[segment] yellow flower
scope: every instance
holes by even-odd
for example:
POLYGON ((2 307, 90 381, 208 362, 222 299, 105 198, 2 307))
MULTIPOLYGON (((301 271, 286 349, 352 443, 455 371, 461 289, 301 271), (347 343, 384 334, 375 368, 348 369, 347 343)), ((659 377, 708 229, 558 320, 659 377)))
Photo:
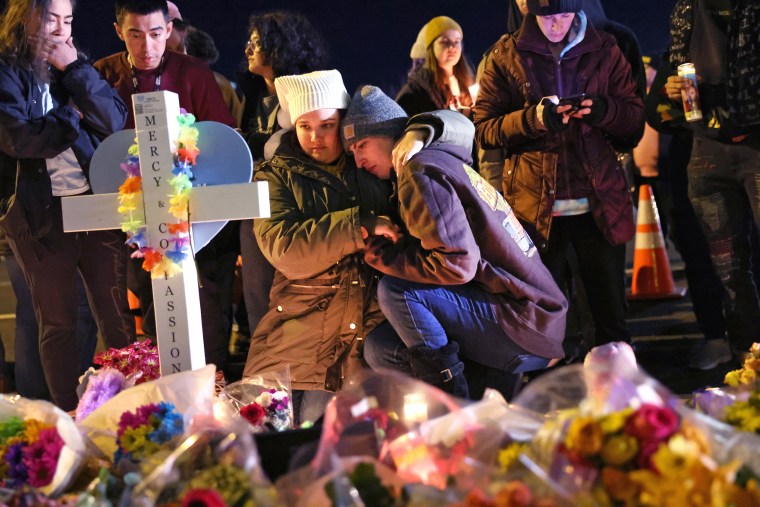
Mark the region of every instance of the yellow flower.
POLYGON ((602 448, 604 441, 604 436, 600 425, 595 421, 593 417, 584 417, 583 416, 575 419, 571 422, 566 439, 567 448, 572 451, 576 451, 583 456, 590 456, 599 452, 602 448))
POLYGON ((509 470, 517 460, 520 454, 526 449, 527 445, 525 444, 513 442, 505 448, 500 451, 498 455, 498 461, 500 466, 503 471, 509 470))
POLYGON ((614 412, 605 416, 600 419, 599 423, 604 433, 607 434, 614 433, 622 430, 628 418, 634 411, 631 407, 615 412, 614 412))
POLYGON ((664 477, 668 477, 676 479, 687 477, 690 475, 694 464, 699 458, 699 445, 686 439, 682 434, 677 434, 668 441, 667 445, 661 445, 652 456, 652 462, 656 468, 664 477))
POLYGON ((28 442, 34 442, 38 440, 40 431, 50 428, 54 427, 53 425, 47 424, 40 420, 31 418, 24 420, 24 434, 23 438, 28 442))
POLYGON ((747 385, 754 384, 757 380, 757 371, 752 369, 745 369, 741 371, 740 378, 740 383, 747 385))
POLYGON ((738 386, 740 382, 740 377, 742 370, 732 370, 725 375, 724 382, 725 383, 730 386, 738 386))
POLYGON ((686 498, 687 492, 680 482, 667 478, 667 479, 650 470, 642 469, 629 472, 629 478, 642 488, 640 493, 638 505, 655 506, 684 506, 688 505, 686 498))
POLYGON ((623 434, 610 436, 604 444, 601 453, 602 460, 607 464, 617 466, 621 466, 627 463, 635 457, 639 450, 638 442, 635 437, 623 434))

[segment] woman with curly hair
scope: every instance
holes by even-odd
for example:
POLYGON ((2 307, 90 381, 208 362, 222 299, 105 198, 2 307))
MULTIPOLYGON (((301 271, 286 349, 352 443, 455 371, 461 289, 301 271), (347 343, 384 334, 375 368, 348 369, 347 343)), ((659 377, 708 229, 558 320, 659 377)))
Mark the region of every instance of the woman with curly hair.
MULTIPOLYGON (((282 127, 278 117, 280 108, 274 84, 275 78, 287 75, 296 75, 324 69, 327 58, 326 46, 322 37, 306 18, 299 14, 283 11, 252 14, 249 21, 250 37, 246 46, 247 70, 238 75, 238 87, 243 93, 243 111, 240 125, 257 165, 272 156, 272 152, 265 155, 265 145, 272 135, 282 127)), ((268 307, 269 297, 274 271, 262 254, 253 234, 253 220, 241 221, 240 238, 242 269, 243 295, 247 311, 249 329, 252 333, 268 307)), ((237 342, 236 353, 246 354, 248 342, 243 343, 237 342)))
POLYGON ((455 20, 445 16, 438 16, 429 21, 423 29, 424 33, 420 33, 425 49, 425 61, 422 67, 411 75, 407 83, 395 99, 410 117, 416 114, 442 109, 451 109, 459 111, 471 119, 471 110, 474 100, 470 93, 470 88, 475 82, 473 71, 463 52, 462 44, 463 34, 461 27, 455 20))

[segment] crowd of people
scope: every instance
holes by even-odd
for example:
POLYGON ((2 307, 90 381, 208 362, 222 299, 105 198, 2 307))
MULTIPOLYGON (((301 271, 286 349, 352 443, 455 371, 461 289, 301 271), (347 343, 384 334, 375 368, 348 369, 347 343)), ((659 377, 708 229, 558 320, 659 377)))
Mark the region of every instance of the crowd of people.
POLYGON ((180 106, 201 121, 211 120, 239 129, 255 161, 254 180, 268 182, 271 216, 228 224, 197 256, 206 360, 225 371, 234 319, 250 338, 236 344, 247 357, 243 376, 289 367, 297 420, 318 419, 333 392, 357 382, 371 369, 399 370, 463 398, 479 397, 490 386, 510 397, 520 388, 522 374, 577 357, 592 346, 631 339, 626 325, 625 245, 634 235, 630 174, 640 181, 667 180, 657 191, 672 195, 674 236, 687 264, 698 319, 705 337, 692 357, 693 367, 706 370, 729 360, 760 337, 760 304, 752 266, 756 257, 760 156, 758 91, 747 89, 760 72, 757 51, 759 24, 739 23, 738 18, 756 19, 760 10, 747 0, 679 0, 673 14, 670 52, 659 67, 643 59, 632 31, 607 19, 598 0, 511 0, 509 30, 486 51, 476 75, 463 53, 463 28, 451 17, 437 15, 422 27, 412 47, 409 80, 394 100, 375 86, 363 85, 351 96, 339 71, 328 67, 326 42, 308 19, 294 12, 274 11, 251 15, 244 67, 232 82, 209 67, 220 56, 209 34, 185 22, 175 4, 162 0, 116 0, 114 27, 126 50, 94 61, 77 51, 71 35, 75 0, 8 0, 0 28, 0 225, 7 247, 3 250, 18 302, 15 344, 18 392, 26 397, 48 398, 67 411, 76 407, 78 377, 90 364, 97 339, 93 319, 107 347, 123 347, 137 338, 126 289, 139 296, 145 335, 155 337, 150 276, 131 255, 122 231, 65 233, 61 216, 61 197, 90 193, 89 166, 95 149, 109 134, 134 126, 131 95, 167 89, 179 95, 180 106), (698 87, 704 120, 685 122, 681 98, 698 87), (243 312, 232 313, 235 272, 241 273, 243 312), (677 65, 694 62, 700 82, 678 77, 677 65), (592 322, 585 326, 576 315, 588 310, 592 322))

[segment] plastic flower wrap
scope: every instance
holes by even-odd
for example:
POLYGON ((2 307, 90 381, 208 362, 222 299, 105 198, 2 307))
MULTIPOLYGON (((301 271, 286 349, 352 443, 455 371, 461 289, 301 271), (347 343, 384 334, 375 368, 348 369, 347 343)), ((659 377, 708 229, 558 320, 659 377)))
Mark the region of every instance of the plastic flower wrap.
POLYGON ((139 407, 155 405, 159 406, 163 403, 172 404, 175 412, 181 416, 186 429, 190 429, 195 418, 214 413, 214 395, 215 367, 211 364, 197 370, 181 372, 143 383, 122 391, 96 409, 78 424, 81 429, 104 460, 113 461, 120 443, 120 428, 125 426, 122 422, 123 414, 130 413, 135 414, 139 407))
POLYGON ((129 501, 132 506, 193 505, 218 506, 265 506, 277 504, 273 488, 262 472, 259 457, 247 426, 229 411, 223 411, 214 418, 209 418, 192 435, 188 437, 158 466, 133 489, 129 501))
POLYGON ((67 414, 48 402, 28 400, 20 397, 0 396, 0 486, 17 490, 26 487, 34 488, 46 495, 54 496, 63 492, 79 471, 86 453, 84 443, 73 421, 67 414))
POLYGON ((269 372, 246 378, 223 387, 220 398, 224 400, 248 422, 256 432, 269 431, 285 431, 293 428, 293 411, 291 395, 289 370, 286 366, 283 370, 269 372))
MULTIPOLYGON (((385 485, 419 483, 443 491, 453 475, 466 476, 465 464, 475 460, 494 460, 504 433, 500 425, 506 405, 504 401, 489 400, 476 404, 453 398, 428 384, 397 373, 383 372, 373 374, 357 386, 337 393, 326 408, 321 439, 316 456, 310 466, 282 477, 277 482, 278 489, 289 505, 301 502, 305 505, 323 505, 313 499, 299 496, 302 491, 316 491, 305 485, 325 480, 325 476, 334 477, 350 475, 353 469, 344 463, 345 459, 361 457, 377 464, 376 473, 385 485), (394 471, 393 477, 388 476, 387 471, 394 471)), ((458 490, 456 498, 464 497, 464 492, 458 490)))
POLYGON ((547 422, 536 435, 521 459, 539 466, 561 491, 574 495, 576 504, 669 506, 674 505, 756 505, 760 500, 760 491, 752 469, 740 458, 734 440, 736 432, 727 432, 706 424, 699 415, 686 408, 663 387, 638 369, 624 344, 613 344, 593 350, 584 367, 572 366, 548 373, 530 383, 514 402, 532 409, 547 408, 547 422))

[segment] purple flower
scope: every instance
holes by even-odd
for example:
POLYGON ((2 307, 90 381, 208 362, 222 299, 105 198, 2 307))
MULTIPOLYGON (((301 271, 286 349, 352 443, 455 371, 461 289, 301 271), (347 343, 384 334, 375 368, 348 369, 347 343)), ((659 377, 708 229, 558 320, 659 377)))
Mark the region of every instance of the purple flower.
POLYGON ((128 177, 135 177, 141 175, 140 170, 139 157, 129 156, 126 162, 120 164, 121 169, 126 173, 128 177))
POLYGON ((23 449, 26 442, 19 442, 11 445, 7 448, 3 458, 8 467, 6 485, 13 488, 19 487, 27 482, 28 478, 28 472, 27 467, 23 460, 23 449))
POLYGON ((89 382, 87 388, 78 405, 76 411, 76 421, 80 422, 97 408, 123 390, 126 386, 126 380, 124 374, 113 368, 104 368, 89 378, 89 382))

